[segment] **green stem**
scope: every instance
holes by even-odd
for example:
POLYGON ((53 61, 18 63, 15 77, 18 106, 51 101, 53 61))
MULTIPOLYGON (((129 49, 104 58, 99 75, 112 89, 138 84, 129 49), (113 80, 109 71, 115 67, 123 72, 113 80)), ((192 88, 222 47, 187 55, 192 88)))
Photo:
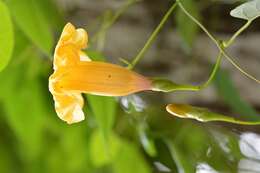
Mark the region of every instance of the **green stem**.
POLYGON ((188 85, 183 85, 177 84, 169 80, 163 79, 158 78, 152 79, 153 83, 153 91, 169 92, 178 91, 198 91, 203 89, 207 87, 211 82, 213 80, 220 65, 223 53, 221 52, 220 52, 217 58, 217 62, 216 62, 212 71, 209 78, 208 79, 204 84, 198 86, 188 85))
POLYGON ((201 89, 203 89, 207 87, 211 82, 214 78, 219 67, 221 63, 223 53, 220 52, 217 58, 217 60, 211 73, 210 76, 207 81, 203 84, 198 87, 201 89))
POLYGON ((174 91, 199 91, 201 89, 200 86, 186 85, 180 85, 179 88, 171 90, 174 91))
POLYGON ((138 54, 133 60, 131 64, 131 65, 128 66, 129 69, 133 69, 135 66, 140 60, 144 55, 145 53, 151 45, 154 40, 158 34, 159 32, 162 28, 173 11, 177 5, 176 1, 167 12, 164 16, 159 24, 153 32, 147 41, 144 46, 138 54))
POLYGON ((249 21, 240 29, 231 37, 230 41, 226 44, 217 40, 202 24, 187 11, 180 1, 181 0, 177 0, 178 4, 178 5, 186 15, 198 25, 211 39, 216 45, 221 53, 224 55, 227 60, 243 74, 249 78, 257 82, 258 83, 260 83, 260 81, 253 76, 249 74, 244 70, 225 52, 225 48, 227 48, 230 44, 234 42, 234 41, 240 33, 241 33, 250 25, 251 21, 249 21))
POLYGON ((233 58, 226 53, 224 49, 221 49, 221 50, 223 54, 230 63, 235 67, 243 74, 249 78, 260 84, 260 80, 257 79, 253 76, 248 73, 244 70, 235 62, 233 58))
POLYGON ((224 47, 229 47, 235 40, 244 30, 248 28, 252 21, 253 20, 248 20, 234 35, 229 39, 227 43, 224 43, 224 47))

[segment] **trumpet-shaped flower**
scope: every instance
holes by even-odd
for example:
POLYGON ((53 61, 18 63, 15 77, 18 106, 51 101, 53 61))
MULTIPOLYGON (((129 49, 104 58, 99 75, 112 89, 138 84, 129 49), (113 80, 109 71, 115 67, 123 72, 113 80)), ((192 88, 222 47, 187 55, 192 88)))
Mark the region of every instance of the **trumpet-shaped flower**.
POLYGON ((84 120, 84 114, 82 110, 84 103, 82 93, 86 93, 91 94, 107 96, 122 96, 131 94, 137 92, 152 89, 152 82, 147 78, 123 67, 108 63, 93 61, 92 62, 82 50, 87 47, 88 37, 87 32, 83 29, 76 29, 72 24, 68 23, 64 28, 55 50, 53 64, 54 72, 49 79, 49 89, 53 96, 55 103, 55 110, 60 118, 70 124, 84 120))

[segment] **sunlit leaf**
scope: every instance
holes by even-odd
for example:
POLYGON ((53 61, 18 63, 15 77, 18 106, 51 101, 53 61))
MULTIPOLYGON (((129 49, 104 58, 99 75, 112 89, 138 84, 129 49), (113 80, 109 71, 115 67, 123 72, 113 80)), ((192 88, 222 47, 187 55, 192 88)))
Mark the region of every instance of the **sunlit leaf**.
POLYGON ((260 15, 260 0, 254 0, 246 2, 232 10, 230 13, 230 15, 234 17, 243 19, 252 21, 253 20, 259 17, 260 15))
POLYGON ((1 1, 0 2, 0 17, 1 21, 0 32, 0 71, 4 69, 4 68, 8 63, 11 57, 14 44, 13 31, 13 27, 9 11, 6 5, 1 1))
POLYGON ((38 1, 30 0, 6 0, 7 4, 15 21, 19 27, 25 34, 29 39, 43 51, 47 54, 49 54, 53 45, 53 40, 52 35, 50 31, 49 24, 43 13, 41 8, 37 2, 38 1))
POLYGON ((233 117, 213 112, 205 108, 198 107, 182 104, 168 104, 166 108, 169 113, 177 117, 181 118, 185 118, 194 119, 202 122, 219 121, 227 122, 236 124, 245 125, 259 125, 260 123, 260 121, 247 121, 239 120, 233 117))
POLYGON ((99 167, 104 165, 112 163, 118 153, 121 146, 119 139, 114 135, 112 133, 105 139, 101 131, 97 131, 92 134, 92 135, 90 143, 90 151, 91 159, 94 165, 99 167))
MULTIPOLYGON (((199 28, 197 24, 196 24, 179 8, 176 15, 177 27, 179 33, 185 45, 185 48, 189 50, 191 48, 195 38, 196 38, 199 28)), ((193 0, 184 0, 186 1, 182 1, 182 2, 185 7, 194 17, 199 18, 200 18, 199 10, 198 7, 198 3, 193 0)))
POLYGON ((36 157, 40 152, 42 144, 41 137, 45 117, 47 113, 44 102, 44 91, 37 75, 32 76, 30 70, 35 69, 34 73, 37 74, 39 70, 31 67, 31 65, 35 67, 35 64, 29 64, 36 61, 27 61, 31 58, 35 60, 39 60, 36 64, 40 64, 41 61, 37 55, 32 53, 34 51, 28 51, 28 54, 24 54, 25 58, 23 56, 19 57, 16 57, 16 63, 12 63, 0 74, 0 79, 6 81, 2 83, 0 90, 0 97, 4 112, 5 112, 5 117, 9 125, 12 129, 18 140, 21 146, 20 150, 22 155, 28 159, 32 159, 36 157), (20 62, 18 60, 19 58, 20 62))
POLYGON ((223 70, 219 70, 216 75, 215 80, 215 85, 218 92, 218 93, 225 103, 229 105, 236 113, 238 113, 246 119, 255 120, 259 120, 260 118, 258 115, 258 113, 252 108, 250 104, 245 101, 240 95, 239 92, 236 87, 233 83, 232 80, 227 72, 223 70))

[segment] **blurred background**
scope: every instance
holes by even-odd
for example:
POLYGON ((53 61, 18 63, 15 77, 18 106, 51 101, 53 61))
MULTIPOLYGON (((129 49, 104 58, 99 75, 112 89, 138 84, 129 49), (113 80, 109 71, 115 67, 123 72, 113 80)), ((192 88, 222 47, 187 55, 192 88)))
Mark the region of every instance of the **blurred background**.
MULTIPOLYGON (((87 30, 89 34, 89 46, 86 52, 92 59, 103 60, 124 66, 120 59, 131 60, 137 55, 163 16, 174 2, 169 0, 60 0, 0 0, 7 7, 10 13, 14 34, 13 38, 14 46, 11 59, 8 65, 0 74, 0 172, 15 172, 28 173, 32 172, 67 173, 156 173, 166 172, 179 173, 255 173, 260 172, 260 126, 242 126, 225 123, 201 123, 191 120, 176 118, 166 112, 165 107, 167 103, 183 103, 206 107, 212 110, 239 118, 255 121, 259 121, 260 99, 259 84, 245 77, 228 62, 224 60, 213 83, 204 90, 197 92, 176 92, 168 94, 147 92, 120 98, 115 98, 85 95, 86 101, 85 112, 87 116, 85 121, 77 124, 69 125, 60 120, 55 112, 52 97, 48 90, 48 77, 52 72, 52 57, 54 49, 63 27, 68 21, 87 30)), ((188 18, 177 7, 168 21, 145 56, 136 67, 136 71, 147 76, 165 77, 179 83, 200 84, 206 81, 216 60, 218 50, 209 38, 188 18)), ((243 20, 232 18, 229 14, 232 9, 244 1, 218 0, 201 1, 197 0, 182 0, 185 7, 211 31, 214 35, 223 40, 227 39, 244 24, 243 20)), ((260 33, 259 18, 231 45, 228 51, 242 67, 259 79, 260 33)))

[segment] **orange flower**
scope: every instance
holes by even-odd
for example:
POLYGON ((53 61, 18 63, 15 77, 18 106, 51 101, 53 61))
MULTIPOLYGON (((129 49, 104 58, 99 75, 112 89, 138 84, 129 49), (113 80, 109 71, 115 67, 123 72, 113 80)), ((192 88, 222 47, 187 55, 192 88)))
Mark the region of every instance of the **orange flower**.
POLYGON ((49 79, 49 89, 53 96, 55 103, 55 110, 60 118, 70 124, 84 120, 84 114, 82 110, 84 103, 81 93, 86 93, 107 96, 122 96, 145 90, 151 90, 152 86, 151 81, 143 76, 120 66, 108 63, 91 61, 85 53, 80 49, 86 48, 88 40, 87 32, 83 29, 76 29, 72 24, 68 23, 64 28, 59 41, 56 47, 54 55, 54 72, 49 79))

